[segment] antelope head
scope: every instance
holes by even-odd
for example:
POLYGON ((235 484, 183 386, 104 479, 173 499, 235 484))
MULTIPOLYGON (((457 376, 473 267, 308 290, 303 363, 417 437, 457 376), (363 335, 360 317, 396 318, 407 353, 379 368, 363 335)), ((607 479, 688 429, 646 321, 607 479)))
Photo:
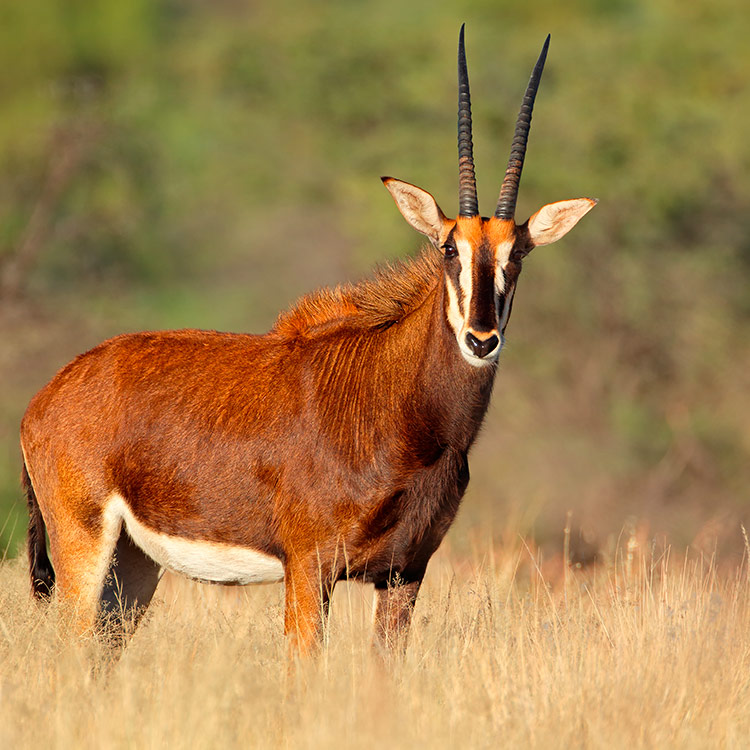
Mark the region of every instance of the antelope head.
POLYGON ((504 335, 523 258, 536 246, 549 244, 561 238, 598 202, 594 199, 584 198, 555 202, 542 207, 523 224, 515 223, 515 208, 534 102, 547 54, 550 37, 548 36, 532 73, 518 117, 509 160, 494 215, 490 218, 479 216, 473 154, 470 95, 462 26, 459 37, 458 58, 458 89, 459 215, 455 220, 446 217, 431 194, 417 186, 389 177, 381 178, 393 197, 401 213, 410 225, 429 239, 443 254, 446 318, 456 338, 461 355, 469 364, 479 367, 495 364, 504 343, 504 335))

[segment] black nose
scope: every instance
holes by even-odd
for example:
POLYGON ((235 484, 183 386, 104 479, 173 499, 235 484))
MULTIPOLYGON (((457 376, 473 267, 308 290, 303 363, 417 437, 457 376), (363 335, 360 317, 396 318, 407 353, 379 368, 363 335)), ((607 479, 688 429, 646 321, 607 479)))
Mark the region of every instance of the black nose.
POLYGON ((486 339, 479 339, 470 332, 466 334, 465 340, 469 348, 475 356, 482 358, 486 356, 491 352, 495 350, 498 345, 499 341, 498 337, 494 334, 486 339))

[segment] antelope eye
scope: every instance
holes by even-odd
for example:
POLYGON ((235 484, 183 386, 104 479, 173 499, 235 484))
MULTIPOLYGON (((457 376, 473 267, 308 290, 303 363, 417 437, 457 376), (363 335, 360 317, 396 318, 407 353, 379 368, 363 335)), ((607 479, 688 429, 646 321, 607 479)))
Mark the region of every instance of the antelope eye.
POLYGON ((457 256, 458 252, 454 244, 447 243, 442 246, 444 253, 445 258, 453 258, 457 256))

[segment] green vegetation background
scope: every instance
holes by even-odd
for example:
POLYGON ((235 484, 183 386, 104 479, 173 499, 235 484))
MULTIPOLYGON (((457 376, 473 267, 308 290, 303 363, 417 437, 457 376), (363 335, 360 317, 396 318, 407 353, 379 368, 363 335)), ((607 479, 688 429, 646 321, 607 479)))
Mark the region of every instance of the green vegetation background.
POLYGON ((570 0, 445 2, 241 0, 1 0, 0 16, 0 549, 15 555, 26 527, 19 484, 18 424, 29 398, 72 356, 121 331, 178 327, 264 331, 280 309, 306 290, 363 275, 374 263, 416 252, 421 240, 401 219, 378 178, 388 173, 431 190, 448 214, 456 213, 455 48, 459 24, 466 20, 480 203, 488 213, 495 203, 522 91, 545 34, 552 32, 551 52, 537 105, 519 203, 521 221, 545 202, 585 195, 600 197, 600 206, 561 244, 536 250, 526 264, 487 425, 472 459, 473 482, 450 543, 464 546, 483 533, 499 539, 507 528, 555 541, 572 510, 581 559, 629 524, 698 547, 739 543, 739 525, 750 506, 750 217, 750 19, 745 0, 570 0))

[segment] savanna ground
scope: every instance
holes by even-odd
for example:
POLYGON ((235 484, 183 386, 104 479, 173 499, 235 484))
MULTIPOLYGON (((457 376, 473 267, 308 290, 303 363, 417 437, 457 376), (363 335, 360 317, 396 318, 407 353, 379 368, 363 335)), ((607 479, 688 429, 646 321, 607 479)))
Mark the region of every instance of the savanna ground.
POLYGON ((0 747, 170 747, 354 745, 599 747, 744 746, 748 735, 748 561, 741 525, 750 528, 750 159, 750 19, 745 0, 414 1, 304 3, 299 0, 73 0, 0 2, 0 553, 0 747), (415 252, 421 241, 400 217, 377 177, 387 173, 431 190, 447 214, 456 213, 455 50, 458 27, 466 21, 480 207, 494 206, 524 85, 546 33, 553 40, 536 107, 519 200, 519 220, 550 201, 592 194, 601 202, 564 242, 534 251, 526 261, 485 427, 470 457, 472 480, 456 523, 432 565, 417 606, 411 644, 403 661, 383 666, 368 650, 370 591, 355 585, 337 591, 329 640, 319 658, 289 676, 281 630, 281 587, 227 590, 172 580, 119 662, 94 640, 71 639, 52 606, 49 614, 29 602, 23 548, 26 515, 19 485, 18 423, 31 396, 69 359, 109 336, 132 330, 191 327, 260 332, 301 292, 361 276, 376 263, 415 252))
POLYGON ((434 559, 415 612, 410 644, 403 659, 384 660, 369 648, 371 592, 358 584, 338 585, 324 646, 316 659, 290 668, 282 636, 282 586, 229 589, 164 579, 159 599, 119 660, 99 640, 72 638, 54 604, 46 614, 28 600, 25 571, 20 560, 0 566, 0 745, 5 748, 119 748, 310 747, 559 748, 746 747, 750 723, 750 574, 746 558, 733 567, 698 555, 683 556, 654 545, 644 550, 635 536, 624 538, 615 558, 582 572, 570 567, 553 579, 544 579, 539 557, 520 539, 509 548, 488 548, 473 560, 459 563, 448 548, 434 559))

